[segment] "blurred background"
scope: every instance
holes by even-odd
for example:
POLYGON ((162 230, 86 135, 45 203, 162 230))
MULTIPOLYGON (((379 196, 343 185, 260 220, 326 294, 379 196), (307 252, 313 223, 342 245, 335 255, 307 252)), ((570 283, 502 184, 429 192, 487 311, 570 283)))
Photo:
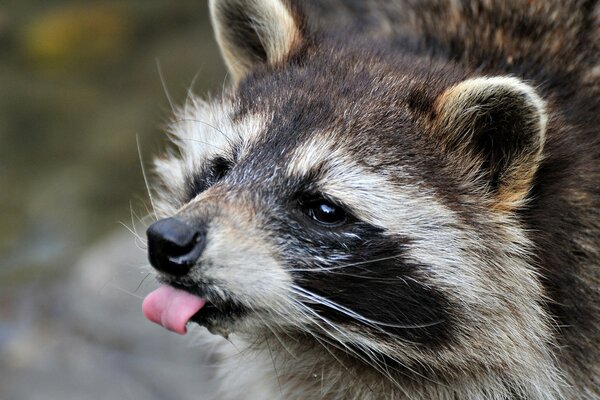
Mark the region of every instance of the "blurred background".
POLYGON ((150 166, 152 157, 166 145, 161 129, 170 115, 169 95, 177 105, 183 102, 189 88, 201 95, 221 90, 225 74, 208 19, 205 0, 123 0, 115 1, 17 0, 0 1, 0 399, 178 399, 207 390, 196 377, 197 356, 189 356, 189 343, 145 322, 140 312, 141 298, 153 286, 142 267, 147 262, 142 246, 127 229, 136 229, 144 236, 143 219, 149 203, 140 164, 150 166))

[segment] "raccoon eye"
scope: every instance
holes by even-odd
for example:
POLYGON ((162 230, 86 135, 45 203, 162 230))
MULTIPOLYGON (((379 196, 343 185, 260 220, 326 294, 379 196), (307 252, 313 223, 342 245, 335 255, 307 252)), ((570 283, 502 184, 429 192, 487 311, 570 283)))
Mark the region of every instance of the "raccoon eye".
POLYGON ((344 209, 326 200, 322 199, 320 200, 312 201, 311 203, 307 204, 306 211, 309 217, 321 224, 327 226, 338 226, 344 224, 347 220, 347 214, 344 209))
POLYGON ((211 170, 212 177, 214 182, 221 180, 229 171, 232 167, 231 162, 221 157, 214 160, 211 170))
POLYGON ((217 157, 211 164, 209 169, 200 174, 195 175, 190 178, 190 182, 188 185, 188 200, 192 199, 209 188, 211 186, 225 177, 232 167, 232 162, 222 157, 217 157))

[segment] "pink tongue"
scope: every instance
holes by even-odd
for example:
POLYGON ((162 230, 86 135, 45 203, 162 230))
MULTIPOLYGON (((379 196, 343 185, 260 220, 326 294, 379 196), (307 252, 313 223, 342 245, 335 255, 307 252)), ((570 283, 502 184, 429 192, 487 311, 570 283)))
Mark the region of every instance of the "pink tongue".
POLYGON ((206 304, 205 300, 182 290, 176 289, 170 286, 164 285, 147 295, 143 302, 142 308, 143 312, 147 319, 162 326, 167 329, 182 335, 186 333, 186 325, 190 318, 195 314, 206 304))

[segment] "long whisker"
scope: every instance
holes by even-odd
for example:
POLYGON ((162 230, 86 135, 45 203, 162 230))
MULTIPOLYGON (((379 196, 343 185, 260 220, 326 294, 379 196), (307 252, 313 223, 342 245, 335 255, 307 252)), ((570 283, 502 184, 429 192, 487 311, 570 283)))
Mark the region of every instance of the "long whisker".
MULTIPOLYGON (((201 72, 201 67, 195 74, 193 78, 192 79, 187 91, 187 99, 190 100, 194 95, 193 93, 194 87, 199 76, 201 72)), ((187 100, 186 103, 187 105, 187 100)))
POLYGON ((145 299, 143 298, 145 297, 136 294, 125 289, 119 286, 113 282, 109 281, 107 284, 102 287, 100 291, 104 290, 107 286, 109 286, 121 292, 141 300, 145 299))
POLYGON ((137 230, 135 219, 136 217, 138 221, 143 222, 135 212, 133 208, 133 205, 131 201, 129 203, 130 209, 131 227, 134 232, 135 237, 141 242, 144 247, 146 245, 146 241, 139 234, 137 230))
POLYGON ((380 327, 388 327, 402 329, 420 329, 438 325, 444 321, 440 320, 429 323, 412 325, 394 324, 373 320, 363 316, 350 309, 349 309, 323 297, 309 291, 294 284, 292 287, 293 292, 313 302, 330 308, 347 316, 379 330, 383 329, 380 327))
POLYGON ((272 363, 274 372, 278 383, 280 394, 280 398, 283 399, 283 392, 281 383, 280 379, 275 363, 272 350, 267 337, 265 335, 265 339, 272 363))
MULTIPOLYGON (((340 349, 336 345, 327 340, 328 339, 318 338, 315 334, 314 339, 333 357, 336 362, 340 364, 345 371, 358 380, 364 383, 367 388, 373 393, 373 390, 368 383, 363 381, 359 376, 348 368, 339 358, 339 357, 334 354, 329 347, 329 346, 340 349)), ((322 385, 321 386, 321 392, 323 392, 322 385)))
POLYGON ((190 138, 177 137, 177 140, 193 142, 199 143, 213 147, 218 150, 220 151, 224 151, 226 150, 222 148, 211 143, 204 141, 198 139, 190 138))
POLYGON ((135 293, 141 288, 143 284, 151 275, 151 274, 149 271, 140 282, 133 292, 134 293, 135 293))
POLYGON ((384 261, 401 257, 404 255, 402 254, 398 254, 394 255, 385 257, 362 261, 354 263, 340 265, 328 267, 316 268, 295 269, 291 269, 287 271, 294 272, 326 272, 363 265, 378 262, 384 261))
MULTIPOLYGON (((336 344, 328 343, 339 350, 348 352, 358 359, 371 366, 388 378, 400 390, 405 391, 396 379, 393 378, 389 370, 389 367, 385 361, 378 361, 376 355, 372 350, 361 343, 353 341, 344 334, 342 332, 342 337, 346 337, 349 342, 362 349, 369 358, 368 360, 362 355, 350 348, 342 341, 313 319, 308 318, 325 333, 332 337, 332 339, 344 347, 344 350, 340 349, 336 344)), ((324 317, 300 302, 299 304, 317 318, 325 322, 339 332, 341 332, 334 324, 324 317)), ((410 367, 404 365, 410 372, 436 384, 443 385, 441 382, 438 382, 427 377, 410 367)), ((397 372, 402 373, 402 372, 394 368, 393 369, 397 372)), ((397 359, 396 361, 400 363, 397 359)))
POLYGON ((139 135, 136 134, 136 141, 139 159, 143 177, 152 208, 153 213, 156 221, 157 219, 158 221, 158 215, 157 217, 156 209, 150 188, 149 183, 143 162, 142 154, 141 149, 139 138, 139 135))
POLYGON ((179 119, 175 119, 171 122, 176 123, 184 123, 186 122, 199 123, 209 127, 213 129, 224 136, 231 144, 232 140, 231 137, 230 137, 224 132, 220 129, 209 123, 204 121, 190 118, 177 118, 179 119))
POLYGON ((124 223, 120 221, 116 222, 122 226, 129 232, 133 235, 134 235, 135 241, 135 246, 140 250, 145 251, 146 249, 144 248, 145 244, 144 240, 131 228, 124 223), (143 246, 140 246, 137 241, 141 242, 143 246))
POLYGON ((269 330, 275 337, 279 343, 293 359, 297 358, 295 354, 286 346, 285 347, 284 343, 279 336, 271 326, 261 317, 260 313, 256 312, 255 315, 262 321, 263 325, 267 327, 269 330))
POLYGON ((227 70, 222 82, 221 93, 221 99, 223 99, 225 98, 225 94, 227 81, 229 77, 229 71, 227 70))
MULTIPOLYGON (((371 350, 363 346, 359 343, 353 343, 363 350, 365 354, 369 355, 369 359, 366 358, 347 345, 345 341, 352 342, 349 337, 330 321, 329 320, 303 304, 299 303, 304 309, 306 311, 313 315, 340 334, 347 341, 341 340, 334 334, 320 324, 313 318, 308 317, 312 322, 335 341, 335 344, 324 338, 320 338, 326 342, 331 346, 341 351, 351 355, 369 365, 384 375, 394 384, 401 388, 398 382, 392 377, 390 373, 383 368, 380 363, 375 360, 375 356, 371 350)), ((371 390, 372 390, 368 385, 367 386, 371 390)), ((313 334, 315 338, 317 337, 313 334)))
POLYGON ((172 112, 175 113, 175 108, 167 86, 164 77, 160 62, 158 58, 156 58, 155 61, 161 84, 172 112))
MULTIPOLYGON (((355 274, 347 272, 342 272, 330 271, 329 273, 333 275, 358 278, 365 280, 376 282, 387 283, 393 282, 394 283, 401 282, 406 283, 406 278, 398 276, 391 278, 385 278, 373 276, 365 276, 367 275, 357 273, 355 274)), ((309 272, 321 272, 317 269, 314 271, 309 272)), ((372 271, 365 270, 365 272, 371 273, 372 271)))

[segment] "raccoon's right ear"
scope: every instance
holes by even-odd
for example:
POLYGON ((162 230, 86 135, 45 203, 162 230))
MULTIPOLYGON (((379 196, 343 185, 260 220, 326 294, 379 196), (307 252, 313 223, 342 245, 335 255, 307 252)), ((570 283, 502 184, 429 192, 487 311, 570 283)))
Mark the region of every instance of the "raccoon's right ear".
POLYGON ((216 38, 229 71, 235 82, 244 77, 253 66, 263 63, 274 64, 284 61, 302 41, 300 15, 298 11, 289 0, 209 0, 212 22, 214 27, 216 38))
POLYGON ((541 162, 547 121, 545 104, 534 88, 519 79, 512 77, 482 77, 465 80, 446 90, 435 100, 434 111, 433 131, 438 133, 438 142, 450 161, 475 179, 491 197, 494 208, 501 210, 509 210, 519 206, 528 194, 535 174, 541 162))

